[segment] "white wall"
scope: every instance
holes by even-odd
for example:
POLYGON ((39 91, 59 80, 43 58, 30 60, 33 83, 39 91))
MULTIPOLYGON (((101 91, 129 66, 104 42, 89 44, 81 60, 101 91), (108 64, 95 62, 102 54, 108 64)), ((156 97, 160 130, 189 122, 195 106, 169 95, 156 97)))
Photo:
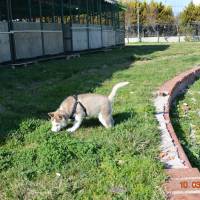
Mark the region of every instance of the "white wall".
POLYGON ((11 60, 10 46, 9 41, 9 35, 8 33, 6 34, 5 32, 8 32, 8 28, 8 24, 5 22, 0 22, 0 63, 2 62, 6 62, 11 60), (3 32, 5 33, 2 33, 3 32))
POLYGON ((87 27, 86 25, 74 24, 73 23, 72 30, 73 46, 73 50, 76 51, 87 50, 89 44, 89 49, 95 49, 104 47, 108 47, 113 46, 117 44, 123 44, 124 38, 124 33, 119 31, 118 32, 118 36, 116 39, 116 31, 110 26, 101 26, 103 27, 96 25, 90 25, 87 27), (88 40, 89 38, 89 42, 88 40))
POLYGON ((73 40, 72 41, 73 51, 79 51, 88 49, 88 37, 87 26, 85 25, 76 24, 72 24, 72 36, 73 40))
POLYGON ((115 36, 115 32, 112 27, 108 26, 103 26, 103 47, 105 47, 114 46, 115 44, 115 39, 116 41, 115 36))
MULTIPOLYGON (((158 37, 160 38, 156 37, 143 37, 141 38, 141 42, 169 42, 173 43, 175 42, 179 42, 180 39, 180 42, 185 42, 185 36, 177 37, 179 36, 172 36, 170 37, 158 37)), ((125 43, 131 43, 138 42, 138 38, 125 38, 125 43)))
POLYGON ((44 45, 45 55, 50 55, 62 53, 64 52, 63 39, 62 26, 61 24, 53 23, 43 23, 43 30, 46 31, 59 31, 57 32, 45 32, 43 33, 44 37, 44 45))
MULTIPOLYGON (((17 32, 15 33, 14 34, 14 39, 16 51, 16 59, 33 58, 33 57, 42 56, 42 44, 41 33, 39 32, 17 32)), ((16 31, 23 31, 40 30, 40 23, 28 22, 14 22, 13 25, 13 29, 16 31)))
POLYGON ((94 49, 101 48, 102 46, 101 31, 101 26, 97 25, 89 25, 89 47, 90 49, 94 49))

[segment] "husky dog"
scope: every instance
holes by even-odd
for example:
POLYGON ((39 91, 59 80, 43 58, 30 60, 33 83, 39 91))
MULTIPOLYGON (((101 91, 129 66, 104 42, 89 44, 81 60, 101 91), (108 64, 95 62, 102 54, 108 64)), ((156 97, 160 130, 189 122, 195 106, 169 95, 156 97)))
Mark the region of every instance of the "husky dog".
POLYGON ((120 82, 114 86, 109 96, 105 96, 97 94, 90 94, 92 93, 76 95, 67 97, 61 104, 59 108, 54 112, 49 113, 47 114, 51 117, 52 129, 50 129, 54 132, 58 132, 63 128, 67 126, 67 123, 69 119, 75 120, 74 121, 74 125, 70 128, 66 130, 69 132, 73 132, 77 130, 80 126, 84 118, 88 116, 89 117, 98 117, 99 120, 105 128, 109 128, 113 127, 114 123, 114 121, 112 115, 112 103, 118 89, 125 86, 129 84, 129 82, 120 82))

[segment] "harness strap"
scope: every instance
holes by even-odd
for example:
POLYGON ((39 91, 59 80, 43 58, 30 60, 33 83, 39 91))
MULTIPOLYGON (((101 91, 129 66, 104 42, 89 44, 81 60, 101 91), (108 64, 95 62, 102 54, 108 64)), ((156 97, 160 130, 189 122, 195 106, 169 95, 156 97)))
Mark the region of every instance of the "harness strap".
POLYGON ((74 119, 74 116, 76 112, 77 106, 79 104, 83 110, 85 114, 86 117, 87 115, 87 111, 85 107, 83 105, 78 99, 78 96, 77 95, 73 95, 73 97, 75 100, 75 102, 73 106, 72 112, 70 116, 70 119, 74 119))

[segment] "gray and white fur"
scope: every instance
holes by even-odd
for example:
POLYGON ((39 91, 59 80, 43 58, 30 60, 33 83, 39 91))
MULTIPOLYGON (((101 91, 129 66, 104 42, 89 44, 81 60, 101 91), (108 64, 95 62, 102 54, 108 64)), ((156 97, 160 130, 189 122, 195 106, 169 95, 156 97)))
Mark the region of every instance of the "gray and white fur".
MULTIPOLYGON (((106 128, 110 128, 114 126, 114 121, 112 115, 112 103, 118 89, 125 86, 129 84, 129 82, 120 82, 114 86, 111 92, 108 97, 103 95, 95 94, 87 93, 89 94, 81 94, 76 97, 78 97, 78 101, 83 105, 87 112, 87 116, 90 117, 98 117, 98 118, 102 125, 106 128)), ((76 102, 75 98, 73 96, 69 96, 63 101, 58 109, 54 112, 48 113, 48 114, 51 118, 52 128, 50 129, 54 132, 58 132, 62 129, 67 126, 67 123, 73 111, 74 105, 76 102)), ((74 122, 72 127, 66 130, 69 132, 75 132, 80 126, 83 120, 86 116, 86 114, 83 108, 80 104, 77 104, 76 110, 74 114, 74 122)))

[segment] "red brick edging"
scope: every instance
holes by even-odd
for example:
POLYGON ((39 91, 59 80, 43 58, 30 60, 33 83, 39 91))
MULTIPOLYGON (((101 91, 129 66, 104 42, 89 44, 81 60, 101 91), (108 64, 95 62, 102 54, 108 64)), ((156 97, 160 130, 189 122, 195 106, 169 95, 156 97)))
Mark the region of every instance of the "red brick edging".
POLYGON ((195 81, 197 77, 200 77, 200 67, 198 66, 180 74, 174 78, 164 83, 160 88, 158 92, 158 96, 162 97, 166 97, 166 102, 165 102, 162 116, 166 122, 166 128, 170 135, 173 142, 177 149, 178 156, 183 162, 184 167, 177 169, 167 169, 166 172, 170 178, 165 185, 165 190, 168 196, 168 199, 173 200, 193 200, 200 199, 200 187, 195 189, 195 184, 196 182, 200 184, 200 173, 198 169, 192 167, 189 160, 182 147, 179 141, 172 125, 169 113, 170 111, 173 100, 181 93, 184 93, 186 88, 190 85, 195 81))

